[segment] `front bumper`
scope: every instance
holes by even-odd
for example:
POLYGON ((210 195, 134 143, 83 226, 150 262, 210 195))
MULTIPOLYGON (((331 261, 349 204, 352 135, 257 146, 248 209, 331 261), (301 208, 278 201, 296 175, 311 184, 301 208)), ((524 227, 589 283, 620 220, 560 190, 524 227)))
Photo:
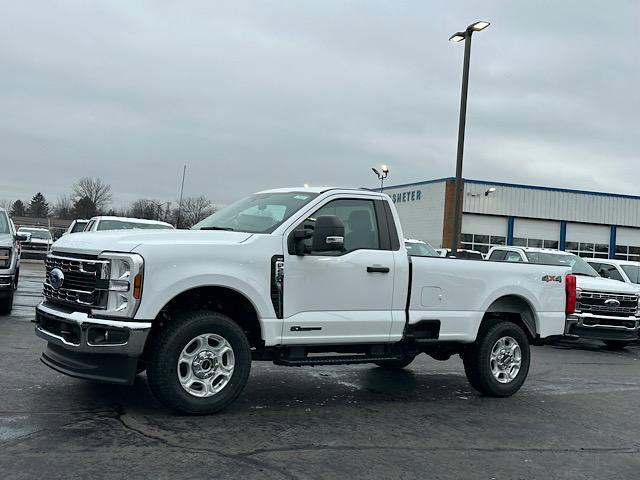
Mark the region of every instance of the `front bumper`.
POLYGON ((36 321, 35 334, 48 342, 47 348, 40 359, 49 367, 71 376, 124 384, 132 384, 135 376, 138 359, 143 353, 146 340, 151 328, 152 323, 91 318, 86 312, 68 312, 54 305, 43 302, 36 307, 36 321))
POLYGON ((639 322, 637 317, 629 317, 599 316, 588 313, 581 313, 579 314, 573 314, 568 316, 565 324, 565 336, 571 336, 585 338, 604 340, 611 340, 630 341, 638 339, 638 334, 639 322))

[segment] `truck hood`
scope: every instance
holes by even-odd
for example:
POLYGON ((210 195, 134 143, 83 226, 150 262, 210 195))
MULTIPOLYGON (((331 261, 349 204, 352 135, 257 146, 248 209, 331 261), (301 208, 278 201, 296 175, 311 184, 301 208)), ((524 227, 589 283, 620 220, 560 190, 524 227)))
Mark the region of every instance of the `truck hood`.
POLYGON ((576 277, 576 286, 584 290, 605 292, 612 293, 629 294, 640 293, 640 287, 628 284, 624 282, 616 280, 601 278, 603 277, 589 277, 580 275, 576 277))
POLYGON ((62 237, 54 243, 52 249, 54 253, 73 253, 93 255, 97 255, 105 251, 129 252, 141 245, 180 245, 184 246, 205 244, 209 245, 222 244, 233 244, 242 243, 252 236, 252 234, 243 232, 191 230, 118 230, 120 231, 84 232, 69 234, 62 237))
POLYGON ((12 246, 13 244, 13 235, 11 234, 0 234, 0 246, 12 246))

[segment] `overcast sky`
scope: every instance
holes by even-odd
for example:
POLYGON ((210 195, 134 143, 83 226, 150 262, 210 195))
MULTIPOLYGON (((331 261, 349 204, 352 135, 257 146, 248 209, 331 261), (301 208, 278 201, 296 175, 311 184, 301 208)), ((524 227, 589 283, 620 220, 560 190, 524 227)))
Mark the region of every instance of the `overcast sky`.
POLYGON ((1 1, 0 31, 0 199, 28 199, 39 190, 53 203, 81 176, 99 176, 112 185, 115 207, 142 196, 166 201, 178 198, 183 163, 187 165, 185 195, 205 194, 221 205, 258 189, 307 183, 314 185, 377 186, 371 167, 385 163, 390 166, 389 185, 454 175, 463 45, 448 42, 449 35, 478 19, 492 21, 491 27, 473 37, 464 176, 471 178, 640 194, 640 120, 639 1, 480 1, 371 0, 183 1, 1 1))

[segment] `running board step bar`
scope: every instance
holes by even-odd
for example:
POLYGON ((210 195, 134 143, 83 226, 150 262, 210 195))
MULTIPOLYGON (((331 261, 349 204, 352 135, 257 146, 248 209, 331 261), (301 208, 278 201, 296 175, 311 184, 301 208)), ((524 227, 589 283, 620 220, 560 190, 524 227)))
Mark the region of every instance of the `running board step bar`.
POLYGON ((354 355, 352 356, 346 355, 340 356, 321 356, 297 358, 282 357, 273 360, 274 364, 286 366, 303 366, 326 365, 356 364, 373 363, 378 361, 393 360, 399 360, 401 357, 390 355, 381 356, 359 355, 354 355))

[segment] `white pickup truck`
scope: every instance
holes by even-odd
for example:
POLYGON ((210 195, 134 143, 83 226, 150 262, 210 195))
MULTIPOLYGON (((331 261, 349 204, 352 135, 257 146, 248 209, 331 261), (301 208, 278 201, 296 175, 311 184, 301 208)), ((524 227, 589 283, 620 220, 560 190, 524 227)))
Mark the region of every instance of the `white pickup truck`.
POLYGON ((405 368, 421 352, 441 361, 459 353, 470 385, 488 396, 507 397, 518 391, 528 374, 531 344, 564 334, 567 315, 575 306, 575 280, 567 267, 408 256, 397 213, 388 195, 365 190, 325 188, 295 188, 262 191, 218 211, 189 230, 96 232, 66 235, 56 242, 46 262, 45 300, 36 308, 36 334, 48 342, 41 361, 57 371, 81 378, 131 385, 137 372, 145 370, 152 393, 168 407, 186 413, 212 413, 225 407, 238 396, 247 382, 252 360, 266 360, 285 366, 369 363, 388 368, 405 368))

